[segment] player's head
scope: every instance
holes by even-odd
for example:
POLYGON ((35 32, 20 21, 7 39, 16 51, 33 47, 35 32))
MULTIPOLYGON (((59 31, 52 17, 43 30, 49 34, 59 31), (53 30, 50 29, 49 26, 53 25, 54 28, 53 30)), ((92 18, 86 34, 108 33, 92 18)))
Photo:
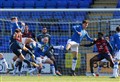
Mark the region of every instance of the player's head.
POLYGON ((20 29, 16 29, 15 31, 16 33, 20 33, 22 31, 20 29))
POLYGON ((44 37, 43 40, 43 41, 46 45, 49 41, 49 38, 48 37, 44 37))
POLYGON ((86 29, 88 27, 89 21, 88 20, 84 20, 82 23, 83 27, 83 29, 86 29))
POLYGON ((24 32, 28 32, 29 28, 28 25, 25 25, 24 32))
POLYGON ((102 38, 104 35, 102 32, 98 32, 98 38, 102 38))
POLYGON ((13 22, 18 22, 18 18, 16 17, 12 17, 11 20, 13 22))
POLYGON ((47 28, 45 27, 43 27, 42 32, 43 34, 47 33, 47 28))
POLYGON ((106 34, 105 39, 109 41, 110 39, 108 34, 107 36, 106 34))
POLYGON ((116 31, 119 32, 120 32, 120 26, 118 26, 117 28, 116 26, 116 31))

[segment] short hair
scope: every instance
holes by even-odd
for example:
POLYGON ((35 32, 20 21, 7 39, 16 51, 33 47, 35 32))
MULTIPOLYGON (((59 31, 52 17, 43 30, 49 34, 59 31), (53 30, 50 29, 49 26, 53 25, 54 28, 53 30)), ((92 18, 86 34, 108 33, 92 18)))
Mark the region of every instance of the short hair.
POLYGON ((89 23, 89 20, 83 20, 82 24, 87 23, 89 23))
POLYGON ((120 26, 118 26, 117 28, 116 26, 116 31, 119 32, 120 32, 120 26))
POLYGON ((99 35, 105 36, 104 35, 102 32, 98 32, 98 36, 99 35))
POLYGON ((16 33, 21 32, 21 29, 16 29, 15 31, 16 33))
POLYGON ((44 29, 48 30, 47 29, 46 27, 43 27, 42 30, 44 29))
POLYGON ((11 20, 17 19, 17 17, 11 17, 11 20))

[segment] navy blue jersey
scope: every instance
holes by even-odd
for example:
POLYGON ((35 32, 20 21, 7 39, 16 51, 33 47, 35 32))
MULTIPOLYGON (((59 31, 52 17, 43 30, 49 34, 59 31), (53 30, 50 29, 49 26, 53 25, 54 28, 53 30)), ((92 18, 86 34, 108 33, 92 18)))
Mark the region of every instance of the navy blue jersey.
POLYGON ((49 43, 50 45, 50 41, 51 37, 50 34, 47 33, 45 34, 42 33, 38 35, 37 38, 38 42, 42 42, 44 37, 48 37, 49 39, 49 43))
POLYGON ((85 31, 81 25, 75 25, 77 26, 73 26, 73 29, 74 33, 71 38, 71 40, 76 42, 79 43, 81 42, 84 37, 86 37, 88 39, 86 40, 93 41, 93 39, 89 37, 89 36, 86 30, 85 31), (79 35, 78 32, 81 32, 82 34, 83 35, 79 35))
POLYGON ((10 38, 10 44, 16 41, 13 37, 14 35, 13 33, 10 38))

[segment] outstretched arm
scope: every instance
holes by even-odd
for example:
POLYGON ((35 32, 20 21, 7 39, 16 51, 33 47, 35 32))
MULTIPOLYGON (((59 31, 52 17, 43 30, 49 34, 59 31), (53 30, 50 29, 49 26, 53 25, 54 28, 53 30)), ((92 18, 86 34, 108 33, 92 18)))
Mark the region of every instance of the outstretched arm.
POLYGON ((95 41, 89 44, 83 44, 79 46, 89 47, 95 44, 95 41))
POLYGON ((86 35, 87 40, 88 40, 92 42, 94 40, 91 38, 90 37, 87 32, 86 35))
POLYGON ((107 46, 109 47, 110 51, 112 51, 113 54, 113 48, 110 42, 106 40, 107 42, 107 46))

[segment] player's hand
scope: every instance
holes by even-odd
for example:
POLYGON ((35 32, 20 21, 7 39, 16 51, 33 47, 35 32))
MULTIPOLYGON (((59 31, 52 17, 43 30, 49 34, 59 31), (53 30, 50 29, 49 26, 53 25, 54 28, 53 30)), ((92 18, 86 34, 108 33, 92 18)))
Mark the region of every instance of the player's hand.
POLYGON ((25 23, 21 21, 21 25, 24 26, 25 26, 25 23))
POLYGON ((98 40, 96 39, 98 38, 94 38, 94 41, 98 40))
POLYGON ((84 44, 80 44, 80 46, 84 46, 84 44))
POLYGON ((77 33, 81 36, 82 36, 82 33, 80 32, 77 33))

